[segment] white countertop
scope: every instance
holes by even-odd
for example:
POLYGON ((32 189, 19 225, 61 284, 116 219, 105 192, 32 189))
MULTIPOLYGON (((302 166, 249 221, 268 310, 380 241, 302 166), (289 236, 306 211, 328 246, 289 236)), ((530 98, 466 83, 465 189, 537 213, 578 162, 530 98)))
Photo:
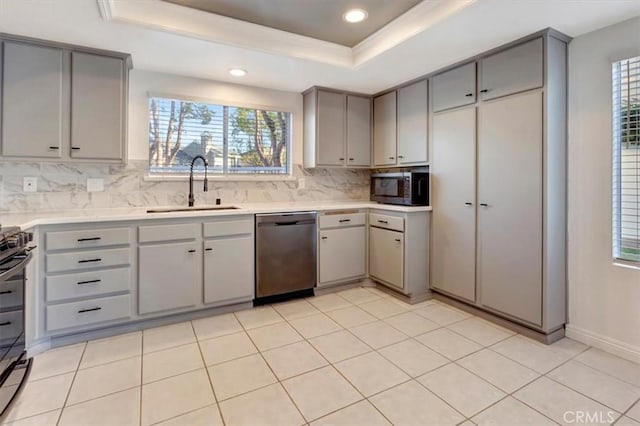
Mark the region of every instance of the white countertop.
MULTIPOLYGON (((63 211, 12 213, 0 213, 0 225, 5 226, 20 226, 23 230, 40 225, 118 221, 172 218, 207 217, 212 217, 245 214, 256 214, 301 211, 320 211, 350 209, 371 208, 390 211, 405 212, 423 212, 432 210, 431 206, 406 206, 382 204, 368 201, 324 201, 308 202, 244 203, 229 204, 240 208, 229 210, 201 210, 174 212, 147 213, 147 209, 180 208, 185 206, 162 206, 127 208, 68 210, 63 211)), ((196 205, 195 208, 209 207, 204 205, 196 205)))

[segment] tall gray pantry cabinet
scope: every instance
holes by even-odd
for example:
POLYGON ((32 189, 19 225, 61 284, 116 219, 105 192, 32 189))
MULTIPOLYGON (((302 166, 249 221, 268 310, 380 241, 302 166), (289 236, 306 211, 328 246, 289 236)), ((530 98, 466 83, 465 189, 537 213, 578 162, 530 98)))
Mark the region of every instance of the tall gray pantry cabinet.
POLYGON ((566 57, 568 38, 549 30, 487 53, 441 73, 431 79, 431 158, 433 221, 431 256, 431 288, 439 293, 523 325, 545 340, 552 341, 564 335, 566 283, 566 57))

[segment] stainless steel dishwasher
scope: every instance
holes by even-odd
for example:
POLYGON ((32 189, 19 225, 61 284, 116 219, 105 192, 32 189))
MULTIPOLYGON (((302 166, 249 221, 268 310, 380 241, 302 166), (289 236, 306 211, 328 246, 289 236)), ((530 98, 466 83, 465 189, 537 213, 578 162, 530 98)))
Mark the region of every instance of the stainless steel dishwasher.
POLYGON ((289 213, 256 215, 256 299, 312 290, 316 283, 316 212, 296 212, 289 213))

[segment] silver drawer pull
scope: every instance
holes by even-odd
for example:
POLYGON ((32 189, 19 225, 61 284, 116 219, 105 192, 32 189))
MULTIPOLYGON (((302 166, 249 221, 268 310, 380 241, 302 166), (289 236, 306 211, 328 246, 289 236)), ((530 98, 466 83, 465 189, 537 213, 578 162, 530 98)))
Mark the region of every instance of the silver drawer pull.
POLYGON ((95 280, 90 280, 77 282, 77 285, 81 285, 88 284, 97 283, 101 282, 101 279, 93 279, 95 280))
POLYGON ((378 222, 384 224, 388 224, 388 221, 382 220, 377 220, 378 222))
POLYGON ((2 326, 6 326, 12 324, 12 322, 10 321, 7 321, 0 323, 0 327, 2 326))
POLYGON ((79 310, 78 313, 83 313, 95 311, 98 311, 102 309, 101 307, 96 307, 94 308, 79 310))
POLYGON ((350 219, 342 219, 338 221, 340 222, 338 223, 342 223, 349 222, 352 220, 350 219))
POLYGON ((89 238, 80 238, 76 240, 79 242, 94 241, 101 240, 101 237, 91 237, 89 238))
POLYGON ((5 290, 7 291, 2 291, 1 290, 0 295, 9 294, 13 293, 13 291, 9 290, 5 290))
POLYGON ((93 259, 88 259, 80 260, 77 262, 81 264, 83 263, 87 263, 100 262, 103 260, 100 258, 97 258, 93 259))

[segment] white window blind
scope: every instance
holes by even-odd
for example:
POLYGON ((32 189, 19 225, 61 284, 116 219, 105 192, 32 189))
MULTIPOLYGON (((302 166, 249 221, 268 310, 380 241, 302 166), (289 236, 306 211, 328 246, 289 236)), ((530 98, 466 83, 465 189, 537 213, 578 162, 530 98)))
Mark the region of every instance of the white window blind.
MULTIPOLYGON (((291 113, 213 104, 176 99, 156 97, 149 97, 149 157, 151 174, 188 174, 192 158, 197 155, 202 155, 208 160, 209 172, 221 174, 289 174, 290 131, 291 113)), ((200 161, 194 169, 198 171, 205 169, 200 161)))
POLYGON ((613 63, 612 68, 613 96, 613 226, 613 258, 640 263, 640 56, 613 63))

